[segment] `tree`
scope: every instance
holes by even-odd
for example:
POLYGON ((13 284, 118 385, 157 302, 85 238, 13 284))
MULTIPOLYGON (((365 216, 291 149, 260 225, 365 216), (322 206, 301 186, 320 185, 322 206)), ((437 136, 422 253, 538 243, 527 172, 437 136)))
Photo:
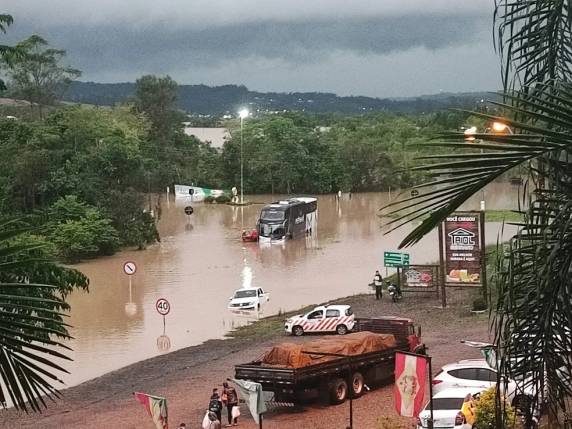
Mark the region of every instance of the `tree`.
POLYGON ((170 76, 160 77, 153 75, 146 75, 136 80, 135 101, 135 105, 138 111, 146 114, 152 125, 153 134, 156 138, 160 139, 163 144, 167 142, 168 137, 174 121, 173 113, 176 108, 178 85, 170 76))
MULTIPOLYGON (((547 399, 553 426, 563 427, 562 415, 571 411, 568 399, 572 394, 572 302, 570 295, 572 288, 572 163, 570 155, 572 151, 572 55, 569 48, 572 44, 570 2, 566 0, 547 1, 501 0, 497 6, 498 45, 503 61, 504 103, 495 103, 506 113, 504 117, 482 113, 474 114, 490 122, 502 121, 512 128, 515 134, 483 133, 475 135, 476 142, 466 143, 462 132, 443 134, 438 146, 457 149, 457 153, 427 157, 435 163, 417 168, 429 171, 434 180, 423 185, 424 192, 391 205, 398 212, 407 209, 415 209, 393 221, 398 225, 426 215, 430 216, 401 241, 402 247, 415 243, 484 186, 513 169, 522 167, 527 173, 527 203, 523 210, 525 219, 518 234, 510 239, 508 252, 500 252, 496 277, 498 293, 494 317, 495 343, 499 360, 499 376, 521 380, 536 390, 535 404, 547 399)), ((497 427, 501 427, 501 401, 497 398, 497 427)))
MULTIPOLYGON (((0 63, 11 65, 13 60, 18 57, 22 53, 16 48, 11 46, 5 45, 0 44, 0 63)), ((6 14, 0 14, 0 32, 6 33, 7 29, 13 22, 13 16, 6 14)), ((4 81, 0 78, 0 91, 3 91, 7 89, 4 81)))
POLYGON ((63 342, 69 338, 68 325, 64 322, 65 312, 70 309, 65 298, 74 289, 88 290, 88 279, 77 271, 65 268, 51 262, 44 251, 45 243, 39 238, 30 235, 27 228, 17 221, 0 222, 0 403, 5 407, 8 396, 17 409, 40 411, 41 406, 46 406, 45 399, 60 395, 54 385, 62 383, 57 374, 66 371, 59 362, 69 360, 64 351, 69 348, 63 342))
POLYGON ((36 104, 42 117, 42 105, 52 105, 61 98, 70 83, 81 75, 81 71, 61 64, 66 54, 65 50, 48 48, 48 42, 39 36, 34 35, 17 44, 15 48, 23 54, 18 57, 11 59, 8 64, 7 74, 12 86, 10 91, 13 96, 22 98, 30 102, 32 107, 36 104))

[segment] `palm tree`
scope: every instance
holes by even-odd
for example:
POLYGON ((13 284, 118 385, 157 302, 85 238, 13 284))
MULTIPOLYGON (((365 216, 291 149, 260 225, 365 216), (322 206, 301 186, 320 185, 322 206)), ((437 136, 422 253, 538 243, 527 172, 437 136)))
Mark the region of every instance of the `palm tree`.
POLYGON ((70 309, 65 300, 67 294, 75 288, 87 289, 88 281, 83 274, 57 265, 47 260, 41 243, 29 234, 29 229, 21 226, 19 221, 0 222, 0 402, 6 407, 8 397, 12 405, 19 409, 37 411, 46 404, 45 400, 60 396, 54 384, 63 384, 57 374, 66 371, 60 364, 69 359, 64 352, 70 349, 62 342, 71 338, 67 330, 69 326, 63 321, 66 316, 63 312, 70 309))
POLYGON ((396 228, 415 219, 430 215, 402 241, 401 246, 414 244, 469 198, 491 182, 517 167, 527 171, 526 192, 527 204, 519 233, 510 239, 508 252, 499 252, 495 282, 499 292, 492 324, 499 358, 499 373, 515 378, 529 378, 527 383, 535 387, 538 401, 545 388, 552 420, 559 427, 563 427, 562 415, 571 410, 567 400, 572 394, 572 107, 572 3, 568 0, 500 0, 496 6, 497 46, 502 58, 503 68, 504 98, 502 103, 495 103, 504 116, 474 113, 488 121, 504 121, 516 132, 512 135, 477 134, 475 143, 465 142, 463 133, 447 133, 435 144, 457 150, 452 154, 427 157, 432 163, 415 169, 429 172, 432 180, 416 187, 423 191, 416 197, 405 198, 383 209, 402 214, 390 223, 396 228))

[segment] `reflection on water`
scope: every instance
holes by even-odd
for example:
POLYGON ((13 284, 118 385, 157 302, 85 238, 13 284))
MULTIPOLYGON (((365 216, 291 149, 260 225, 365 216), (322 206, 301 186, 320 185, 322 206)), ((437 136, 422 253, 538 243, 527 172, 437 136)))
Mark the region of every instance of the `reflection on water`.
MULTIPOLYGON (((398 243, 411 226, 384 236, 376 212, 389 201, 386 193, 344 195, 341 200, 329 195, 318 197, 318 231, 310 237, 265 247, 241 241, 241 230, 254 227, 261 205, 238 207, 223 205, 192 204, 195 210, 193 216, 185 216, 183 209, 186 203, 164 203, 159 225, 162 241, 144 251, 129 251, 77 265, 91 279, 90 294, 75 293, 70 297, 74 363, 66 364, 72 374, 65 379, 68 384, 75 384, 142 359, 203 342, 211 338, 220 338, 231 329, 250 323, 260 317, 351 294, 367 292, 374 271, 382 266, 383 251, 396 251, 398 243), (234 313, 225 308, 233 291, 245 285, 262 288, 272 297, 264 307, 264 314, 253 312, 234 313), (163 332, 163 318, 155 309, 155 301, 162 296, 171 302, 171 312, 165 317, 167 332, 163 332), (132 288, 121 267, 126 260, 135 261, 139 270, 132 277, 132 288)), ((488 209, 513 209, 517 207, 517 197, 510 185, 494 184, 485 193, 488 209)), ((436 234, 432 233, 409 251, 412 263, 436 262, 438 258, 436 234)), ((500 224, 488 224, 487 243, 496 242, 500 224)), ((276 200, 279 196, 255 196, 254 200, 264 202, 276 200)), ((479 209, 479 198, 475 198, 464 209, 479 209)))

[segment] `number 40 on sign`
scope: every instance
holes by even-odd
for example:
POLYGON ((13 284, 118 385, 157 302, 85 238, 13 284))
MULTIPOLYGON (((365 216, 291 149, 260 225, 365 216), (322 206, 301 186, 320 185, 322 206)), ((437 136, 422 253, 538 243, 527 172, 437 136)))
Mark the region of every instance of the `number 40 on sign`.
POLYGON ((164 298, 159 298, 156 303, 156 308, 157 312, 163 316, 167 315, 170 311, 170 303, 164 298))

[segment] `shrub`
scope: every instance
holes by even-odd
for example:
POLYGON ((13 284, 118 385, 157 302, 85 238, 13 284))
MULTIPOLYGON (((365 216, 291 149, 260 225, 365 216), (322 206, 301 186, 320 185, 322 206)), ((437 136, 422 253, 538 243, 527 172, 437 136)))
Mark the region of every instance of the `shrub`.
POLYGON ((486 301, 481 297, 474 299, 472 305, 472 310, 475 311, 482 311, 487 309, 488 307, 486 301))
POLYGON ((86 216, 78 220, 70 220, 57 224, 52 232, 50 237, 56 248, 59 256, 69 262, 79 262, 81 259, 93 257, 99 255, 111 255, 116 251, 119 245, 119 241, 117 231, 113 228, 109 219, 102 217, 100 213, 95 209, 89 209, 86 216))
MULTIPOLYGON (((475 415, 476 419, 475 426, 484 429, 497 427, 495 410, 496 404, 496 388, 493 387, 485 391, 481 394, 479 399, 476 403, 475 415)), ((516 417, 516 413, 513 407, 504 400, 503 409, 503 427, 517 428, 521 427, 517 424, 516 417)))
POLYGON ((218 203, 226 203, 230 202, 230 198, 226 195, 220 195, 215 198, 215 201, 218 203))
POLYGON ((211 203, 215 202, 215 197, 209 195, 204 198, 204 202, 207 203, 211 203))

